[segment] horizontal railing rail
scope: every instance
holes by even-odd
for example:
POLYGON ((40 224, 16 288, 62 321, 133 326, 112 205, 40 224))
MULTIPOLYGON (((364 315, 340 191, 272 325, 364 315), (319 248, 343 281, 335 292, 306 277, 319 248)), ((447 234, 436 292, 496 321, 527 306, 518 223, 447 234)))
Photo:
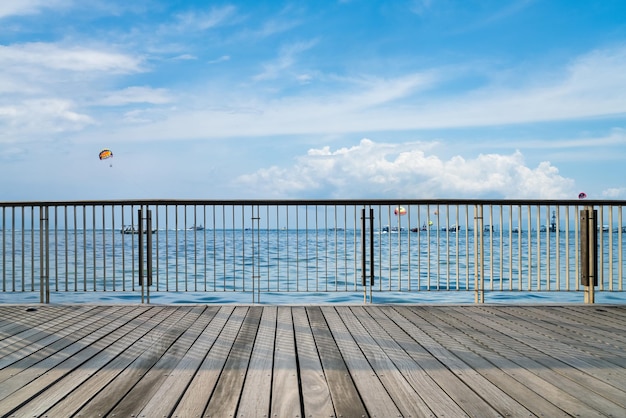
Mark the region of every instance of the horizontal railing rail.
POLYGON ((625 201, 583 200, 456 200, 450 199, 408 200, 157 200, 24 202, 0 202, 0 276, 2 292, 39 292, 42 301, 49 301, 50 292, 104 292, 131 293, 145 290, 139 283, 139 272, 145 261, 139 250, 140 232, 150 228, 150 292, 243 292, 258 296, 267 293, 397 292, 408 295, 425 291, 514 292, 581 292, 581 210, 588 207, 597 210, 597 292, 624 292, 626 226, 623 220, 625 201), (147 227, 138 217, 139 208, 151 212, 151 224, 147 227), (373 215, 370 223, 362 223, 363 208, 373 215), (364 286, 363 274, 374 279, 364 286))

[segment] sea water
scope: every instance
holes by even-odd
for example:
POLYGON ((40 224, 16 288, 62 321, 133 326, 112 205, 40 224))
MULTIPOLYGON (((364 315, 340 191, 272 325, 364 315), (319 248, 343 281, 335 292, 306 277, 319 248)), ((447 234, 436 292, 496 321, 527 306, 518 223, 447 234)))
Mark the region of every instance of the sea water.
MULTIPOLYGON (((50 300, 55 303, 135 303, 144 302, 168 304, 189 303, 211 303, 324 304, 373 302, 378 303, 474 303, 475 236, 472 231, 449 232, 433 230, 418 232, 394 232, 376 231, 371 242, 366 238, 365 266, 367 286, 362 286, 363 254, 361 231, 356 230, 228 230, 160 230, 153 235, 152 286, 142 288, 138 281, 138 237, 109 230, 86 230, 51 232, 48 238, 50 289, 50 300), (368 286, 373 274, 374 286, 368 286)), ((484 234, 482 263, 486 303, 583 303, 584 296, 577 282, 574 231, 513 233, 496 231, 484 234)), ((3 291, 0 295, 1 303, 35 303, 40 301, 40 253, 39 231, 4 231, 0 264, 3 291)), ((625 303, 626 295, 619 290, 625 267, 626 234, 601 233, 602 275, 604 291, 595 293, 597 303, 625 303)))

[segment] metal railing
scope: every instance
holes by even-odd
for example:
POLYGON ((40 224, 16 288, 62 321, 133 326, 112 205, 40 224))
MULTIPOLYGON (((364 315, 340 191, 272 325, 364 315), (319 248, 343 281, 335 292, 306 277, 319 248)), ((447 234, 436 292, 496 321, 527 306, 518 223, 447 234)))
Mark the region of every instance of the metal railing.
POLYGON ((131 201, 0 202, 0 276, 2 292, 39 292, 41 303, 50 301, 50 292, 145 292, 241 292, 252 295, 252 301, 259 301, 264 293, 364 293, 400 292, 407 295, 428 291, 473 291, 479 303, 488 292, 581 292, 581 210, 591 207, 597 211, 597 292, 624 292, 626 226, 623 221, 625 201, 449 200, 355 200, 269 201, 139 200, 131 201), (150 244, 145 250, 149 257, 140 254, 140 232, 151 231, 150 244), (151 213, 149 226, 138 217, 139 208, 151 213), (145 265, 148 276, 147 286, 140 285, 139 276, 145 265))

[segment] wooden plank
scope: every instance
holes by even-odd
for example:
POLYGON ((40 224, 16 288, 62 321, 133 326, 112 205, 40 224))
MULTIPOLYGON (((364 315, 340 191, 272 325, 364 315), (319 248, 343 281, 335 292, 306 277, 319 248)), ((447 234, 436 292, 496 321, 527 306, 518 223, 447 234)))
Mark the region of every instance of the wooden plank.
POLYGON ((277 307, 273 306, 263 307, 263 311, 244 385, 242 392, 241 401, 237 413, 238 416, 250 417, 255 416, 270 416, 270 408, 272 384, 273 362, 275 343, 275 339, 277 324, 277 307))
POLYGON ((520 323, 518 317, 505 310, 497 309, 494 319, 500 326, 505 327, 510 335, 514 336, 516 340, 521 341, 538 349, 543 353, 562 360, 574 369, 594 371, 592 376, 626 391, 626 371, 624 361, 623 351, 613 351, 602 354, 602 350, 589 347, 588 340, 570 336, 579 334, 573 330, 568 335, 562 335, 553 327, 544 324, 540 317, 532 322, 532 329, 520 323))
MULTIPOLYGON (((43 393, 47 390, 59 390, 62 378, 76 369, 83 363, 86 357, 93 355, 106 346, 105 342, 112 338, 116 338, 116 333, 127 324, 128 318, 121 316, 112 320, 107 324, 100 327, 90 334, 75 341, 60 351, 52 355, 47 359, 38 363, 34 366, 17 375, 16 378, 25 372, 36 375, 36 379, 22 379, 19 389, 0 402, 0 414, 13 410, 25 404, 30 408, 35 403, 34 396, 41 396, 45 397, 51 392, 43 393)), ((143 308, 138 311, 147 309, 143 308)))
POLYGON ((41 377, 65 361, 74 354, 81 350, 96 338, 105 335, 111 328, 119 326, 122 322, 116 322, 116 318, 107 315, 103 313, 98 320, 63 338, 23 359, 0 371, 0 379, 2 380, 3 390, 0 394, 0 401, 27 385, 38 387, 46 380, 41 377), (32 383, 38 379, 40 383, 32 383))
POLYGON ((200 367, 196 372, 191 382, 174 411, 173 416, 188 417, 198 417, 203 415, 210 397, 213 392, 218 379, 233 344, 245 319, 249 307, 236 307, 216 341, 206 355, 200 367))
MULTIPOLYGON (((451 350, 450 342, 443 343, 436 338, 440 334, 439 330, 422 317, 413 312, 421 310, 417 308, 396 307, 383 309, 385 313, 392 318, 410 335, 447 368, 451 370, 454 375, 466 385, 483 400, 465 405, 465 410, 471 416, 508 416, 523 415, 527 416, 531 413, 513 398, 504 392, 481 374, 476 372, 473 368, 451 350)), ((432 307, 425 311, 427 317, 432 307)))
MULTIPOLYGON (((521 325, 518 329, 514 323, 521 322, 515 317, 507 324, 497 317, 491 317, 491 321, 487 322, 482 315, 475 315, 476 321, 484 326, 474 325, 480 334, 483 328, 493 327, 492 323, 502 324, 504 326, 509 325, 518 331, 511 331, 507 327, 499 338, 489 340, 488 345, 493 350, 498 350, 500 355, 509 359, 566 394, 558 393, 554 395, 555 402, 569 399, 572 404, 570 411, 584 410, 585 405, 594 410, 612 413, 622 409, 626 403, 626 393, 588 374, 584 370, 593 370, 596 375, 600 370, 586 368, 584 359, 572 358, 565 350, 553 351, 549 348, 555 343, 546 344, 546 339, 531 335, 535 331, 521 325), (599 396, 586 396, 581 398, 581 394, 590 394, 595 391, 599 396), (510 338, 508 334, 516 336, 510 338)), ((541 392, 545 398, 550 389, 544 382, 541 392)))
POLYGON ((276 326, 276 341, 274 355, 274 375, 272 389, 272 393, 271 412, 272 416, 285 417, 294 417, 301 416, 302 412, 300 401, 294 332, 293 325, 293 321, 290 307, 282 306, 278 308, 278 316, 276 326))
MULTIPOLYGON (((58 399, 55 405, 47 412, 47 416, 73 416, 141 355, 149 346, 153 340, 157 338, 183 315, 186 311, 175 312, 171 307, 167 309, 153 308, 145 314, 132 320, 126 326, 111 334, 118 334, 114 342, 108 346, 103 348, 99 353, 83 365, 78 371, 67 376, 65 386, 75 386, 67 395, 57 394, 58 399)), ((111 400, 107 410, 114 406, 117 400, 111 400)))
POLYGON ((254 306, 250 308, 230 352, 221 374, 210 399, 206 409, 206 415, 214 417, 226 417, 235 416, 250 358, 252 349, 260 321, 262 311, 261 307, 254 306))
POLYGON ((309 321, 304 307, 292 307, 297 355, 299 367, 300 383, 304 413, 303 417, 311 417, 315 416, 328 417, 333 416, 334 412, 329 389, 324 377, 324 373, 320 359, 317 350, 309 321))
POLYGON ((626 359, 620 356, 616 357, 609 356, 616 352, 626 352, 626 330, 620 333, 620 328, 606 322, 605 316, 599 313, 594 309, 588 309, 586 315, 581 315, 577 312, 566 308, 552 307, 548 309, 541 309, 530 307, 520 311, 512 307, 509 311, 520 312, 524 317, 539 318, 539 325, 555 335, 559 335, 559 340, 563 342, 572 341, 578 346, 623 368, 626 367, 626 359))
POLYGON ((329 328, 346 364, 353 381, 370 415, 381 417, 395 417, 402 416, 395 403, 385 389, 382 383, 354 340, 352 335, 338 315, 336 308, 330 307, 322 307, 322 313, 323 313, 329 328))
POLYGON ((132 389, 160 359, 163 355, 182 334, 190 324, 192 324, 200 313, 202 307, 180 307, 173 311, 168 307, 157 308, 170 313, 165 326, 156 327, 156 332, 147 334, 141 338, 141 343, 145 344, 145 349, 135 360, 97 393, 84 407, 79 410, 79 415, 90 417, 111 412, 111 408, 115 407, 117 402, 122 401, 132 389))
POLYGON ((320 307, 307 307, 307 311, 312 331, 318 351, 326 380, 335 410, 335 416, 352 417, 356 417, 369 416, 366 408, 362 401, 336 343, 329 329, 320 307))
MULTIPOLYGON (((477 354, 483 360, 475 360, 470 363, 477 371, 487 370, 495 367, 515 379, 515 383, 506 383, 502 380, 497 380, 490 375, 489 378, 505 391, 522 403, 536 415, 553 416, 565 413, 572 415, 579 413, 583 416, 603 416, 580 402, 566 391, 555 385, 550 379, 546 380, 535 372, 543 367, 537 364, 527 369, 525 355, 514 350, 517 344, 507 340, 505 335, 496 332, 489 336, 494 330, 479 328, 474 332, 471 331, 475 325, 467 324, 467 318, 473 314, 470 310, 463 310, 463 314, 458 314, 453 310, 446 313, 450 318, 450 322, 454 322, 455 327, 459 328, 459 334, 468 329, 474 339, 478 339, 480 344, 473 343, 471 338, 465 339, 458 337, 464 345, 466 350, 477 354), (489 365, 480 368, 476 365, 480 361, 489 365)), ((433 320, 433 324, 437 326, 438 322, 433 320)), ((436 317, 439 313, 432 313, 436 317)), ((441 314, 442 321, 445 315, 441 314)))
MULTIPOLYGON (((450 406, 442 405, 443 408, 453 408, 457 406, 470 416, 489 416, 493 417, 500 416, 496 411, 485 406, 483 400, 455 374, 420 344, 424 338, 422 334, 414 329, 414 324, 408 321, 395 310, 388 308, 368 307, 368 311, 390 336, 428 376, 438 386, 443 390, 443 394, 434 391, 428 398, 428 391, 420 392, 428 405, 436 405, 440 402, 447 402, 445 397, 449 396, 455 404, 450 406)), ((462 414, 454 414, 451 416, 462 416, 462 414)), ((427 382, 431 387, 433 385, 427 382)))
MULTIPOLYGON (((431 416, 433 412, 419 395, 415 388, 409 383, 405 376, 390 358, 387 352, 381 347, 361 321, 366 319, 362 314, 358 319, 353 311, 359 311, 359 308, 337 307, 337 312, 352 335, 376 375, 400 412, 401 416, 431 416)), ((404 361, 404 367, 410 364, 404 361)))
POLYGON ((71 416, 132 362, 144 349, 137 349, 137 341, 167 320, 170 315, 166 310, 141 307, 133 309, 129 307, 120 313, 128 322, 94 344, 94 348, 98 350, 97 354, 81 365, 29 403, 23 410, 40 414, 46 413, 49 417, 58 416, 71 416))
MULTIPOLYGON (((411 385, 417 393, 408 400, 415 398, 425 405, 428 411, 432 411, 432 415, 440 417, 444 416, 459 417, 468 415, 457 404, 420 365, 418 361, 414 360, 408 352, 397 342, 389 328, 395 325, 385 316, 376 310, 363 307, 356 307, 351 309, 359 321, 393 363, 395 367, 411 385)), ((405 412, 404 416, 408 416, 405 412)))
POLYGON ((91 310, 89 316, 80 316, 74 321, 70 323, 64 322, 55 327, 48 330, 48 336, 40 339, 30 345, 25 346, 21 345, 21 349, 12 353, 0 360, 0 383, 31 367, 39 362, 48 358, 69 345, 73 342, 89 334, 94 330, 114 320, 115 317, 109 315, 109 309, 100 306, 100 308, 91 310))
MULTIPOLYGON (((179 400, 183 395, 200 365, 219 335, 233 311, 234 307, 230 306, 222 306, 218 311, 190 349, 181 360, 174 370, 169 372, 166 379, 160 386, 158 390, 152 397, 137 416, 154 417, 163 415, 168 416, 173 416, 173 412, 179 400)), ((209 312, 214 311, 209 307, 209 312)))
POLYGON ((13 352, 20 350, 24 347, 28 347, 34 350, 41 346, 47 345, 46 341, 41 343, 39 341, 52 334, 54 335, 61 330, 79 321, 83 321, 83 317, 96 314, 99 308, 85 306, 81 309, 60 311, 57 309, 45 309, 45 307, 33 312, 26 312, 26 310, 17 314, 15 318, 11 320, 13 327, 7 327, 2 333, 3 337, 0 343, 0 361, 6 365, 5 356, 13 352))
POLYGON ((179 363, 210 321, 214 315, 203 315, 207 307, 199 306, 194 309, 182 320, 177 325, 184 331, 177 339, 172 329, 168 331, 168 338, 172 338, 172 344, 160 355, 154 352, 154 356, 159 359, 140 379, 109 413, 112 416, 137 416, 154 395, 170 373, 174 373, 179 363))

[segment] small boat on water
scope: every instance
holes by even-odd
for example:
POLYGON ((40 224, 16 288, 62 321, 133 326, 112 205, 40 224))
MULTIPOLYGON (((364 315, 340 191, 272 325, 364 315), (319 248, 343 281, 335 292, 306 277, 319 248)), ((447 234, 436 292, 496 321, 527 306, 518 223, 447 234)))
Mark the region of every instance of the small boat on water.
POLYGON ((200 231, 204 230, 204 229, 203 225, 194 225, 186 229, 191 230, 200 231))
POLYGON ((391 228, 388 224, 387 226, 384 226, 381 231, 382 233, 386 233, 395 232, 395 233, 404 231, 405 229, 402 227, 398 228, 397 226, 392 226, 391 228))
MULTIPOLYGON (((119 231, 123 234, 139 234, 139 230, 135 229, 134 227, 129 225, 130 226, 125 226, 119 231)), ((157 229, 154 229, 150 232, 154 233, 157 232, 157 229)), ((145 230, 144 233, 146 232, 145 230)))

